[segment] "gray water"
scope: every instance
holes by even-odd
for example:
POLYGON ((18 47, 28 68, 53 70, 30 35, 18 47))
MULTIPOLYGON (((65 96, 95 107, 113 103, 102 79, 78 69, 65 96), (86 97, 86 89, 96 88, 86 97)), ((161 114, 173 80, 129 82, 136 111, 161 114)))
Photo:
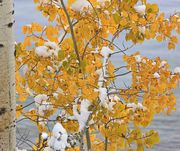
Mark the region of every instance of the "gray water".
MULTIPOLYGON (((160 135, 161 139, 160 144, 154 146, 152 150, 155 151, 180 151, 180 88, 178 88, 174 91, 177 97, 177 104, 176 106, 177 110, 171 114, 171 116, 160 115, 156 116, 152 124, 148 129, 154 129, 158 131, 160 135)), ((16 40, 18 42, 23 40, 23 35, 21 31, 21 27, 26 24, 30 24, 32 22, 38 22, 45 25, 49 23, 42 17, 41 13, 35 10, 35 5, 32 0, 15 0, 16 22, 15 28, 16 40)), ((168 61, 173 69, 177 66, 180 66, 180 42, 179 42, 175 51, 167 51, 167 45, 165 42, 161 43, 157 43, 153 40, 149 40, 151 41, 147 41, 141 45, 138 45, 128 52, 131 54, 137 51, 140 51, 142 55, 152 58, 154 58, 157 56, 161 56, 161 58, 168 61)), ((161 11, 166 12, 167 16, 175 12, 180 11, 180 0, 149 0, 149 2, 158 3, 161 11)), ((24 121, 19 123, 17 127, 18 127, 18 131, 23 137, 27 137, 27 139, 31 139, 37 136, 37 132, 35 126, 28 121, 24 121)), ((117 66, 123 64, 120 57, 116 57, 112 60, 117 66)), ((19 142, 18 146, 28 146, 19 142)), ((123 81, 119 81, 119 85, 121 85, 123 81)))

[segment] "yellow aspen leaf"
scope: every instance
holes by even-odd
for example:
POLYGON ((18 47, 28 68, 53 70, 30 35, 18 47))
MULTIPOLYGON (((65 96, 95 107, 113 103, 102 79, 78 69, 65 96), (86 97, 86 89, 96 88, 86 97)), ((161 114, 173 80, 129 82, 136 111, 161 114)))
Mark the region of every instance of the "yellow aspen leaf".
POLYGON ((175 49, 175 44, 171 42, 169 42, 168 45, 168 49, 175 49))
POLYGON ((150 131, 146 133, 145 144, 148 148, 152 148, 154 144, 158 144, 160 141, 159 134, 156 132, 152 130, 150 130, 150 131))
POLYGON ((128 15, 127 11, 122 11, 122 14, 124 17, 128 17, 128 15))
POLYGON ((117 23, 119 23, 121 19, 119 13, 114 13, 116 14, 113 14, 114 21, 117 23))
POLYGON ((49 9, 49 17, 48 21, 52 22, 52 20, 53 22, 56 17, 57 13, 56 7, 53 7, 49 9))
POLYGON ((136 14, 132 14, 131 16, 131 20, 134 21, 138 21, 138 15, 136 14))
POLYGON ((32 31, 38 32, 42 32, 43 29, 41 25, 37 23, 33 22, 35 23, 32 23, 31 27, 32 25, 32 31))
POLYGON ((174 43, 178 43, 178 38, 176 36, 172 36, 171 39, 172 42, 174 43))
POLYGON ((157 4, 148 4, 146 5, 147 7, 146 11, 147 9, 147 13, 157 13, 159 10, 159 8, 157 4))
POLYGON ((22 105, 17 105, 16 108, 16 119, 18 119, 22 114, 23 108, 22 110, 22 105))
POLYGON ((34 0, 34 3, 38 3, 40 1, 38 0, 34 0))
POLYGON ((26 100, 29 95, 25 92, 20 94, 19 95, 19 96, 18 100, 22 102, 26 101, 26 100))
POLYGON ((40 124, 39 123, 38 128, 39 132, 45 132, 47 130, 46 127, 40 124))
POLYGON ((24 41, 21 46, 22 46, 22 49, 26 49, 27 46, 31 46, 31 37, 26 37, 24 40, 24 41))
POLYGON ((163 39, 164 38, 160 35, 156 37, 156 40, 159 42, 161 42, 163 39))
POLYGON ((127 25, 128 23, 126 19, 121 19, 123 20, 119 20, 121 21, 119 22, 122 27, 123 25, 123 27, 127 25))
POLYGON ((31 25, 26 25, 22 27, 22 30, 23 34, 31 34, 32 32, 31 26, 32 27, 31 25))

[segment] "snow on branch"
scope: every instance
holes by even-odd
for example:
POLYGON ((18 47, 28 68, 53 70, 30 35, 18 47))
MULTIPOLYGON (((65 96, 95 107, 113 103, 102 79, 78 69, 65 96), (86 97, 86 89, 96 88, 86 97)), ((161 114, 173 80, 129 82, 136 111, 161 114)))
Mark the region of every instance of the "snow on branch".
POLYGON ((91 102, 89 100, 86 99, 82 100, 80 108, 80 114, 77 109, 77 105, 73 105, 73 110, 74 118, 78 120, 79 126, 79 131, 81 132, 84 128, 85 127, 88 120, 89 116, 91 112, 91 111, 88 110, 88 109, 91 104, 91 102))
POLYGON ((60 123, 56 123, 52 131, 52 135, 48 141, 48 146, 53 149, 56 150, 65 151, 66 147, 67 147, 68 143, 67 144, 68 135, 66 131, 60 123))
POLYGON ((44 58, 49 57, 53 55, 57 57, 58 55, 58 53, 60 49, 58 45, 54 42, 49 42, 51 41, 47 42, 42 46, 36 47, 35 52, 39 57, 46 57, 44 58))

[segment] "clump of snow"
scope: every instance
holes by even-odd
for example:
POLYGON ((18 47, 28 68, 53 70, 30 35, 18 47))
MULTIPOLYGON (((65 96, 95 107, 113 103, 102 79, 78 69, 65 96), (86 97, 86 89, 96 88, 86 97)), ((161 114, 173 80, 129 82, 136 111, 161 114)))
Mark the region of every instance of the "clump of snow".
POLYGON ((152 65, 155 66, 156 64, 155 60, 153 63, 152 61, 152 65))
POLYGON ((52 108, 52 104, 49 102, 42 102, 42 104, 38 107, 38 111, 39 115, 43 116, 45 111, 47 110, 51 110, 52 108))
POLYGON ((108 107, 106 108, 110 111, 113 111, 113 108, 116 103, 117 102, 110 101, 112 102, 108 102, 108 107))
POLYGON ((75 11, 82 12, 84 8, 91 8, 91 4, 86 0, 77 0, 71 5, 71 9, 75 11))
MULTIPOLYGON (((110 96, 108 96, 108 92, 106 87, 104 87, 104 82, 106 82, 107 72, 108 59, 110 54, 112 53, 112 50, 108 47, 102 47, 101 52, 100 52, 103 57, 103 61, 102 68, 95 71, 99 75, 98 82, 99 89, 94 91, 99 92, 100 105, 101 105, 106 108, 110 110, 113 110, 113 106, 115 105, 115 102, 111 102, 110 100, 111 100, 110 96)), ((116 96, 115 99, 111 99, 115 101, 119 99, 116 96)))
POLYGON ((80 108, 80 113, 78 113, 77 106, 78 105, 73 105, 73 110, 74 118, 78 120, 79 126, 79 131, 82 131, 86 125, 86 123, 88 119, 91 112, 91 111, 88 110, 88 109, 91 104, 91 102, 89 100, 85 99, 83 100, 82 100, 80 108))
POLYGON ((141 62, 142 58, 140 55, 136 55, 135 58, 136 62, 139 63, 141 62))
POLYGON ((53 96, 57 99, 59 94, 60 94, 64 95, 64 91, 60 88, 58 88, 53 94, 53 96))
POLYGON ((117 95, 113 95, 112 100, 116 101, 120 101, 120 99, 117 95))
POLYGON ((108 94, 107 89, 103 87, 100 87, 98 90, 99 94, 100 104, 101 105, 111 111, 113 110, 113 106, 117 103, 116 102, 120 101, 120 98, 116 95, 111 95, 113 94, 109 95, 108 94))
POLYGON ((101 102, 101 106, 102 104, 105 108, 107 105, 107 100, 108 102, 107 97, 108 97, 107 94, 107 89, 105 88, 99 88, 99 98, 101 102))
POLYGON ((108 16, 110 15, 109 11, 105 10, 104 9, 104 13, 108 16))
POLYGON ((128 102, 127 107, 132 109, 133 111, 137 111, 135 110, 140 109, 144 111, 148 109, 145 107, 140 103, 137 104, 133 103, 129 103, 128 102))
POLYGON ((40 103, 41 105, 43 101, 47 101, 49 97, 45 94, 40 94, 38 95, 34 98, 36 106, 39 107, 40 103))
POLYGON ((141 26, 139 27, 138 28, 140 33, 145 34, 146 28, 144 25, 143 27, 141 26))
POLYGON ((60 123, 56 123, 52 131, 52 135, 48 141, 48 146, 53 149, 56 150, 65 151, 66 148, 68 143, 67 144, 68 135, 66 131, 60 123))
POLYGON ((142 63, 146 64, 146 60, 144 59, 143 58, 142 63))
POLYGON ((46 41, 44 45, 50 48, 50 49, 54 49, 55 50, 59 48, 55 42, 52 42, 48 41, 47 43, 46 41))
POLYGON ((49 57, 53 55, 56 56, 58 56, 59 49, 60 50, 58 45, 54 42, 47 41, 49 42, 45 42, 43 46, 36 47, 35 52, 38 56, 43 57, 49 57))
POLYGON ((176 74, 179 74, 180 72, 180 67, 176 67, 174 70, 175 75, 176 74))
POLYGON ((103 57, 103 65, 102 69, 97 70, 96 73, 99 75, 98 84, 99 87, 102 87, 105 80, 105 78, 107 75, 107 71, 106 67, 107 69, 108 59, 109 55, 113 52, 112 51, 109 47, 102 47, 101 52, 100 52, 103 57))
POLYGON ((51 73, 55 72, 54 71, 54 70, 51 66, 47 66, 47 70, 51 73))
POLYGON ((37 105, 39 115, 44 116, 44 111, 49 110, 53 109, 52 108, 52 104, 49 102, 46 101, 50 98, 45 94, 40 94, 38 95, 34 98, 35 102, 36 107, 37 105))
POLYGON ((154 78, 158 78, 156 79, 160 78, 160 77, 159 73, 155 72, 154 74, 154 78))
POLYGON ((145 15, 146 7, 146 5, 136 5, 138 6, 134 6, 134 7, 136 11, 137 12, 142 15, 145 15))
POLYGON ((48 134, 46 132, 42 132, 41 137, 44 139, 42 140, 47 140, 48 138, 48 134))
POLYGON ((48 52, 48 48, 45 46, 38 46, 40 47, 36 47, 35 52, 38 56, 43 57, 49 57, 50 56, 48 52))
POLYGON ((95 71, 97 72, 96 73, 99 75, 98 82, 98 86, 101 87, 102 87, 105 80, 104 76, 105 78, 104 74, 106 74, 101 70, 103 69, 99 69, 95 71))
POLYGON ((160 64, 160 68, 165 66, 167 63, 166 61, 162 61, 160 64))
POLYGON ((91 51, 92 54, 99 54, 99 47, 96 47, 94 51, 91 51))

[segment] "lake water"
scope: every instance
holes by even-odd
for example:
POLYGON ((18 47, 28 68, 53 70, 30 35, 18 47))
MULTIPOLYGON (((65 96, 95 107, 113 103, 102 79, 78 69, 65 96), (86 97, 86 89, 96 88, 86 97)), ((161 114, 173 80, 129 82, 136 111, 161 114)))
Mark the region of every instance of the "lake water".
MULTIPOLYGON (((154 146, 153 151, 180 151, 180 88, 178 88, 174 91, 177 97, 177 111, 173 112, 171 116, 165 116, 163 115, 157 116, 152 124, 148 129, 154 129, 158 131, 160 135, 161 139, 160 144, 154 146)), ((15 7, 16 23, 15 27, 16 41, 20 41, 24 38, 21 31, 21 27, 26 24, 30 24, 32 22, 38 22, 45 25, 47 22, 45 18, 43 18, 41 14, 35 10, 35 5, 33 4, 33 0, 15 0, 15 7)), ((168 45, 165 43, 156 43, 152 40, 149 41, 147 41, 141 45, 138 45, 128 52, 129 54, 133 53, 137 51, 140 51, 142 55, 147 56, 151 58, 155 58, 157 56, 161 56, 161 58, 168 61, 171 65, 172 69, 177 66, 180 66, 180 43, 178 43, 176 51, 168 51, 166 47, 168 45)), ((164 11, 168 15, 180 10, 180 0, 149 0, 149 2, 158 3, 161 11, 164 11)), ((25 139, 32 139, 37 135, 35 127, 29 121, 25 121, 17 125, 17 132, 21 134, 23 138, 28 137, 25 139)), ((122 66, 122 61, 117 57, 112 60, 117 64, 115 65, 121 64, 122 66)), ((18 141, 20 146, 28 146, 28 145, 18 141)), ((119 84, 122 84, 120 80, 119 84)))

